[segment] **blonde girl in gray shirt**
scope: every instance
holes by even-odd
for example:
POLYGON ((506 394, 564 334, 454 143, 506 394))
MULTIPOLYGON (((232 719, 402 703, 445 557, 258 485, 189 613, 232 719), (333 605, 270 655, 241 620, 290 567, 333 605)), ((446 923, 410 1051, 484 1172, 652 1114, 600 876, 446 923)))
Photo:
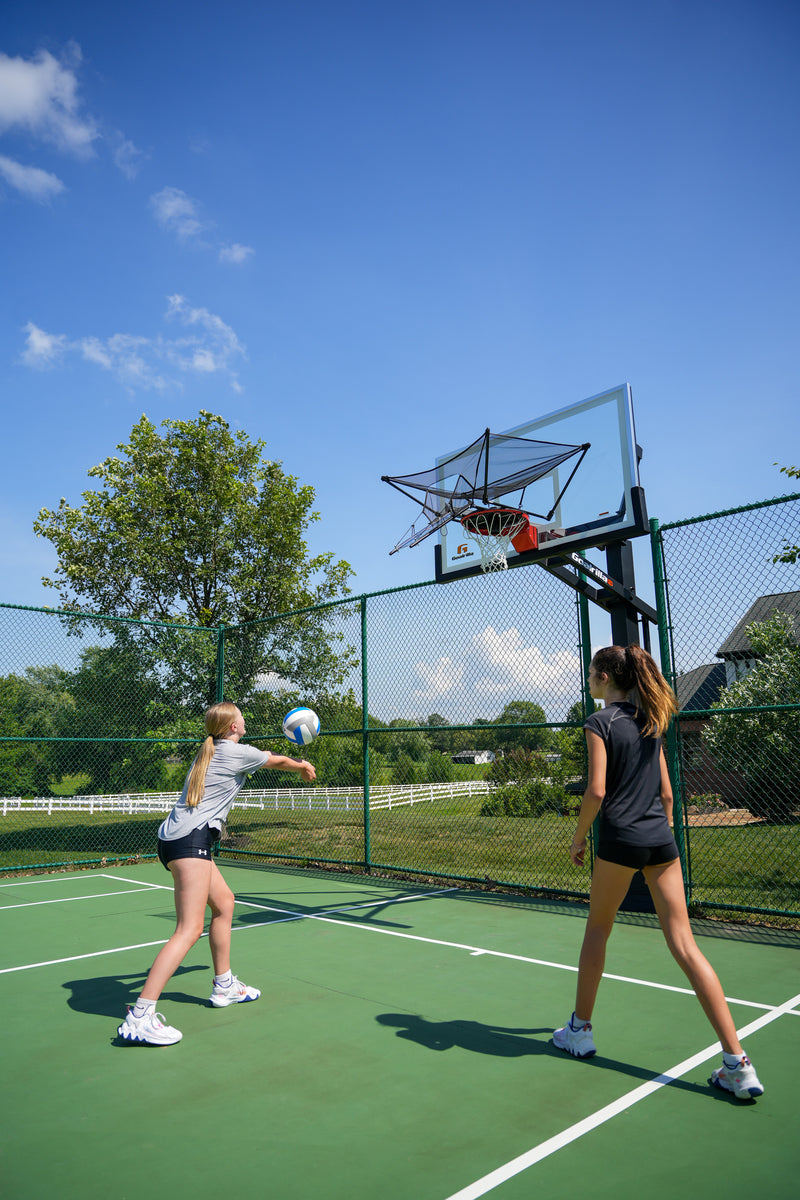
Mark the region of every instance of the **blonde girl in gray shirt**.
POLYGON ((209 940, 215 976, 210 1002, 215 1008, 259 999, 260 990, 240 982, 230 969, 231 928, 235 899, 210 853, 231 807, 249 775, 261 768, 299 772, 303 779, 312 783, 317 776, 312 763, 238 744, 245 733, 245 721, 239 708, 225 701, 209 708, 205 715, 206 738, 189 771, 179 801, 162 824, 158 834, 158 857, 173 878, 177 928, 155 959, 136 1004, 130 1008, 117 1033, 123 1040, 160 1046, 173 1044, 182 1039, 182 1032, 164 1023, 155 1006, 165 986, 203 931, 206 906, 211 910, 209 940))

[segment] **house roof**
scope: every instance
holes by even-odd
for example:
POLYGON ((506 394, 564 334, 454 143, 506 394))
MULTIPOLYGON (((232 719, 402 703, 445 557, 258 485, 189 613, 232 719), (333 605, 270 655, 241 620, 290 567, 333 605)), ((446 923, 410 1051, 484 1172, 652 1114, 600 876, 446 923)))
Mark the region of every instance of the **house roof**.
POLYGON ((677 677, 675 681, 675 689, 680 711, 710 708, 719 698, 720 693, 726 682, 726 672, 723 662, 697 667, 677 677))
POLYGON ((737 624, 716 653, 720 658, 739 657, 753 657, 753 651, 744 629, 751 623, 769 620, 777 612, 786 613, 798 618, 795 625, 795 640, 800 641, 800 590, 784 593, 765 595, 757 598, 737 624))

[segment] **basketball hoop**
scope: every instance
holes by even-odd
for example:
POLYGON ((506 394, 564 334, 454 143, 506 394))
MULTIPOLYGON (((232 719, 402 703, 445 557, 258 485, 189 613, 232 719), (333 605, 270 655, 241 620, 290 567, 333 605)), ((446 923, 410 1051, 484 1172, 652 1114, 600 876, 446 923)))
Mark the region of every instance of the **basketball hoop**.
POLYGON ((527 514, 519 510, 503 508, 489 508, 469 512, 460 517, 460 522, 465 531, 477 541, 481 557, 481 567, 484 572, 506 570, 508 566, 507 557, 509 544, 519 551, 538 548, 537 527, 531 526, 527 514))

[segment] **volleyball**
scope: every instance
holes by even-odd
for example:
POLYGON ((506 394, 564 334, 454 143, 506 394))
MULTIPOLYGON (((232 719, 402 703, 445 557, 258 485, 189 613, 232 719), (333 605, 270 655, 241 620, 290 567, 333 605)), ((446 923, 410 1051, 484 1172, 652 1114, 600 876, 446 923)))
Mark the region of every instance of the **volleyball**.
POLYGON ((296 745, 305 746, 314 741, 320 733, 320 720, 314 711, 306 707, 297 707, 289 712, 284 719, 282 727, 285 736, 296 745))

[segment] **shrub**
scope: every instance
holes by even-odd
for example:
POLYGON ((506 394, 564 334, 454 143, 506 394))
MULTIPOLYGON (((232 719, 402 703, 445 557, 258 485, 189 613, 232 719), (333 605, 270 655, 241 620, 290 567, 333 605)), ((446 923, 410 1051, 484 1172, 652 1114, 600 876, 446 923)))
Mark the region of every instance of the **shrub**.
POLYGON ((540 754, 519 750, 492 764, 487 778, 494 789, 480 810, 483 816, 539 817, 547 813, 563 814, 575 811, 580 807, 580 798, 569 794, 565 789, 565 768, 559 760, 552 761, 540 754))

